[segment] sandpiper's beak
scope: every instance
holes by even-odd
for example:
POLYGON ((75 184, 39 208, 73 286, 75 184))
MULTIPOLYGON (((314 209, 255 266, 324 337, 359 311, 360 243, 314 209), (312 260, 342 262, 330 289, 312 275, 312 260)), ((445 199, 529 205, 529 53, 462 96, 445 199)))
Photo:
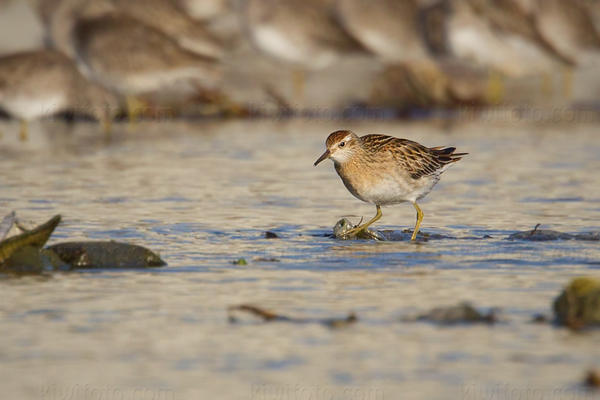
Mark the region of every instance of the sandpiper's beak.
POLYGON ((315 162, 314 165, 315 166, 324 160, 330 157, 330 152, 328 148, 315 162))

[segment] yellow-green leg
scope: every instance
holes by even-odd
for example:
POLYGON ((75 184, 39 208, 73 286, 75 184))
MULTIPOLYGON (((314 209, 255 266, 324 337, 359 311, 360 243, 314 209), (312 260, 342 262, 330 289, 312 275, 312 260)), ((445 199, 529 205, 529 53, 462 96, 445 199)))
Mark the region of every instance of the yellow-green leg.
POLYGON ((131 127, 135 126, 139 116, 143 113, 146 107, 146 103, 139 99, 133 96, 127 96, 126 99, 127 113, 129 122, 129 126, 131 127))
POLYGON ((19 139, 22 141, 27 141, 28 137, 28 122, 25 120, 21 120, 20 123, 19 139))
POLYGON ((563 95, 564 99, 568 101, 571 100, 573 89, 573 83, 574 77, 573 68, 570 66, 563 68, 562 73, 562 85, 563 95))
POLYGON ((413 205, 415 208, 417 212, 417 217, 416 224, 411 238, 411 242, 415 240, 424 214, 416 202, 414 202, 413 205))
POLYGON ((492 105, 497 105, 501 104, 504 98, 505 90, 505 84, 503 75, 497 71, 490 71, 488 79, 488 83, 486 97, 488 102, 492 105))
POLYGON ((379 205, 376 205, 376 209, 377 211, 375 216, 369 221, 362 225, 356 227, 348 231, 346 235, 354 235, 358 233, 358 232, 365 231, 370 225, 379 220, 382 216, 382 214, 381 209, 379 205))

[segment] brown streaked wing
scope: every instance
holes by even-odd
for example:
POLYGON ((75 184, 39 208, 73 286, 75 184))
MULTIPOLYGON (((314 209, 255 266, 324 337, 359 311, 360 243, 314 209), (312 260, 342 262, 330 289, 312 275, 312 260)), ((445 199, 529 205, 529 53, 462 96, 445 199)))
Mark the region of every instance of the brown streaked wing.
POLYGON ((455 147, 439 147, 429 148, 410 140, 397 138, 384 135, 368 135, 361 138, 367 150, 378 152, 388 150, 392 156, 400 165, 404 169, 410 174, 413 179, 418 179, 424 176, 434 175, 446 165, 453 162, 459 161, 461 156, 467 153, 454 153, 455 147))

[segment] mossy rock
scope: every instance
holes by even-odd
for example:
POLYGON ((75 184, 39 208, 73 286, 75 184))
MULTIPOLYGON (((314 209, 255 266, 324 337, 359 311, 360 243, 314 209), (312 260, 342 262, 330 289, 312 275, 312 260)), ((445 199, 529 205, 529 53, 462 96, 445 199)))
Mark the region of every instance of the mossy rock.
POLYGON ((333 229, 333 235, 336 239, 345 240, 359 239, 374 240, 385 240, 385 239, 380 232, 370 229, 362 230, 352 234, 348 233, 357 226, 353 224, 346 218, 341 218, 335 225, 333 229))
POLYGON ((581 277, 572 280, 562 292, 554 301, 553 306, 555 317, 558 324, 567 326, 576 329, 592 326, 600 327, 600 280, 587 277, 581 277))
POLYGON ((56 227, 60 223, 61 219, 60 215, 56 215, 45 223, 31 230, 28 230, 0 241, 0 272, 23 274, 41 273, 46 270, 59 269, 62 265, 59 260, 51 256, 42 254, 42 249, 56 227))

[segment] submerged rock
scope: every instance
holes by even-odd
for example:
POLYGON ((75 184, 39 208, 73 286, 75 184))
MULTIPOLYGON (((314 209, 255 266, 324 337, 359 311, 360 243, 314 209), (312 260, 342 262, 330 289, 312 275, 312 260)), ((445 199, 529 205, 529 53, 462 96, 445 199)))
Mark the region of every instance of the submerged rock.
POLYGON ((232 306, 228 308, 229 316, 229 321, 232 323, 238 322, 238 318, 232 313, 240 311, 251 314, 260 318, 266 322, 280 321, 300 324, 313 323, 321 324, 331 328, 341 328, 357 322, 358 320, 357 316, 353 313, 348 314, 348 316, 344 318, 300 318, 283 315, 249 304, 240 304, 242 305, 232 306))
POLYGON ((569 284, 555 300, 553 306, 556 321, 558 324, 567 326, 573 329, 578 329, 591 326, 600 326, 600 280, 586 277, 581 277, 572 280, 569 284))
MULTIPOLYGON (((380 231, 380 234, 388 241, 410 241, 412 236, 412 229, 405 229, 401 231, 388 230, 380 231)), ((453 239, 453 237, 434 233, 432 234, 425 232, 419 231, 417 234, 416 241, 427 241, 432 239, 436 240, 441 239, 453 239)))
POLYGON ((548 241, 561 240, 571 240, 594 241, 600 241, 600 232, 586 232, 574 235, 572 234, 555 231, 554 230, 538 229, 539 223, 534 229, 526 231, 517 232, 509 235, 508 240, 548 241))
POLYGON ((486 314, 480 312, 469 303, 465 302, 453 306, 437 307, 423 314, 412 317, 403 318, 404 321, 425 321, 443 324, 478 323, 484 323, 491 324, 498 321, 495 311, 491 310, 486 314))
POLYGON ((53 253, 62 261, 74 269, 83 269, 100 268, 104 269, 125 268, 144 268, 165 266, 166 264, 159 256, 150 250, 141 246, 113 241, 95 241, 93 242, 68 242, 55 244, 46 248, 46 252, 53 253))
POLYGON ((579 234, 575 234, 574 237, 575 240, 590 241, 600 241, 600 232, 586 232, 579 234))
POLYGON ((31 230, 24 229, 19 226, 14 212, 5 217, 0 223, 0 237, 7 237, 0 241, 0 272, 23 274, 37 274, 47 271, 66 270, 86 268, 136 268, 159 267, 167 264, 157 255, 144 247, 111 241, 101 242, 74 242, 60 243, 44 248, 43 247, 62 218, 58 214, 45 223, 31 230))
MULTIPOLYGON (((23 230, 22 232, 6 238, 0 242, 0 271, 4 272, 22 274, 37 273, 58 268, 62 265, 56 258, 43 254, 42 249, 54 230, 61 221, 61 215, 56 215, 45 223, 31 230, 23 230)), ((2 221, 2 228, 4 236, 11 231, 11 227, 17 222, 13 212, 2 221)))
POLYGON ((333 234, 336 239, 346 240, 355 239, 363 239, 382 240, 386 239, 377 231, 370 229, 363 230, 353 234, 348 233, 357 226, 353 224, 346 218, 341 218, 335 225, 333 229, 333 234))
MULTIPOLYGON (((412 234, 412 230, 407 229, 402 231, 386 230, 380 231, 372 229, 363 230, 353 234, 349 234, 350 231, 357 226, 353 224, 346 218, 341 218, 335 225, 333 229, 333 237, 342 240, 351 240, 362 239, 382 241, 410 241, 412 234)), ((426 241, 430 239, 444 239, 450 237, 437 234, 430 234, 419 231, 417 235, 417 241, 426 241)))

